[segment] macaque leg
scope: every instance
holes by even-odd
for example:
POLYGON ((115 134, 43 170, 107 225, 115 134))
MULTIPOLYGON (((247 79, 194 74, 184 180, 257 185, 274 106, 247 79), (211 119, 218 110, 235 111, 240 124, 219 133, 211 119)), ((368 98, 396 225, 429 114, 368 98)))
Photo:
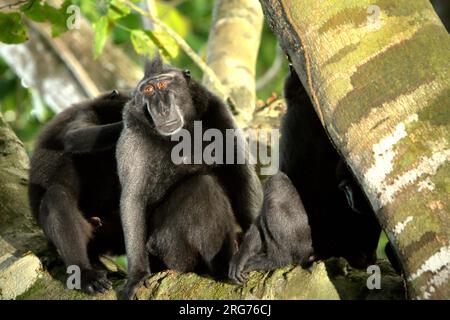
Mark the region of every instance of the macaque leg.
POLYGON ((245 282, 246 278, 244 270, 246 269, 247 262, 261 250, 262 244, 260 234, 258 229, 256 225, 252 225, 244 237, 243 241, 239 250, 233 257, 230 263, 229 274, 229 278, 234 282, 238 284, 245 282))
POLYGON ((88 246, 92 233, 92 227, 77 208, 77 202, 71 191, 60 185, 54 185, 48 189, 41 202, 39 222, 45 233, 55 246, 59 252, 66 266, 75 265, 79 267, 81 271, 81 288, 89 293, 103 292, 111 288, 111 283, 106 276, 106 272, 93 269, 88 258, 88 246))

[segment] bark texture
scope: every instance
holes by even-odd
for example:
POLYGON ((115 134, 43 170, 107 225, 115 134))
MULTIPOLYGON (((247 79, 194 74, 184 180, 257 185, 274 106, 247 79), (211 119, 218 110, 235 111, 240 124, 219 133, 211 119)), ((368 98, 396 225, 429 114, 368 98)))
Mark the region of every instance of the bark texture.
POLYGON ((37 280, 38 272, 43 266, 35 255, 27 253, 31 251, 38 252, 45 244, 44 238, 31 216, 28 204, 27 192, 28 172, 29 161, 22 144, 0 114, 0 299, 10 299, 24 292, 37 280))
MULTIPOLYGON (((223 85, 229 92, 230 98, 235 108, 236 120, 241 127, 246 127, 252 119, 255 108, 256 97, 255 88, 255 76, 256 62, 261 36, 263 16, 260 4, 257 0, 216 0, 213 15, 213 24, 209 36, 207 54, 207 63, 216 74, 221 81, 223 85)), ((205 76, 204 81, 206 87, 210 85, 209 79, 205 76)))
POLYGON ((381 224, 394 245, 404 270, 410 297, 420 299, 450 299, 450 160, 450 38, 428 0, 333 0, 327 1, 261 0, 265 15, 309 92, 316 109, 334 144, 347 160, 366 192, 381 224))
MULTIPOLYGON (((298 267, 289 267, 270 273, 253 273, 249 282, 244 286, 238 286, 204 277, 191 273, 182 274, 171 271, 167 271, 155 274, 149 279, 149 288, 142 287, 138 290, 137 298, 143 300, 151 299, 166 300, 175 300, 184 299, 188 300, 217 299, 329 299, 337 300, 339 296, 334 286, 327 276, 327 272, 324 263, 316 264, 311 273, 298 267)), ((92 299, 113 300, 121 298, 120 291, 125 281, 121 280, 114 281, 115 289, 95 296, 88 296, 76 290, 69 290, 64 287, 64 280, 58 281, 47 273, 43 274, 28 291, 18 298, 23 299, 92 299)))

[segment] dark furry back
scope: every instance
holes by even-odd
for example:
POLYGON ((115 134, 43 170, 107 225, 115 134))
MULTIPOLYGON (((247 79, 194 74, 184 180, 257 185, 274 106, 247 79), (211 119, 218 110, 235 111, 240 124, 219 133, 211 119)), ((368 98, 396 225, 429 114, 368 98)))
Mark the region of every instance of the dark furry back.
POLYGON ((339 189, 336 177, 336 168, 340 160, 340 157, 330 140, 315 111, 310 99, 294 70, 287 78, 285 84, 285 97, 287 101, 288 110, 283 120, 280 148, 281 154, 280 164, 281 170, 287 174, 298 191, 305 207, 312 230, 313 246, 319 257, 341 256, 346 257, 353 266, 360 267, 373 262, 375 252, 380 232, 380 227, 371 211, 361 214, 355 213, 348 204, 344 193, 339 189))
POLYGON ((283 172, 279 172, 273 176, 269 178, 265 186, 263 207, 260 214, 254 223, 246 233, 238 252, 231 261, 229 271, 229 278, 236 283, 242 283, 246 279, 248 272, 256 270, 271 270, 291 264, 306 266, 311 262, 313 252, 310 228, 308 222, 308 218, 299 195, 288 177, 283 172))
POLYGON ((65 152, 65 139, 67 132, 83 121, 99 125, 121 121, 123 106, 130 97, 123 93, 113 99, 108 98, 112 94, 108 93, 94 99, 73 106, 60 113, 47 123, 40 133, 31 158, 29 184, 29 196, 32 213, 38 218, 40 202, 45 191, 52 185, 57 184, 69 188, 76 197, 80 195, 82 185, 87 186, 89 190, 85 190, 87 194, 93 192, 89 198, 87 207, 93 209, 89 214, 95 214, 97 209, 108 202, 97 198, 99 191, 116 184, 116 178, 110 175, 116 172, 115 167, 114 148, 99 153, 74 156, 65 152))

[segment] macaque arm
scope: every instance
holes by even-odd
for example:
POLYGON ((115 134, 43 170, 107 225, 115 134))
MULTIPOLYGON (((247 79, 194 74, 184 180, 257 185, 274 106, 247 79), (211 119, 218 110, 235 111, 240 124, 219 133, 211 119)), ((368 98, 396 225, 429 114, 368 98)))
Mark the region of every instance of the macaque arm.
POLYGON ((114 148, 122 130, 123 126, 123 121, 104 125, 95 125, 89 124, 71 129, 67 132, 64 138, 64 148, 66 152, 79 154, 100 151, 114 148))

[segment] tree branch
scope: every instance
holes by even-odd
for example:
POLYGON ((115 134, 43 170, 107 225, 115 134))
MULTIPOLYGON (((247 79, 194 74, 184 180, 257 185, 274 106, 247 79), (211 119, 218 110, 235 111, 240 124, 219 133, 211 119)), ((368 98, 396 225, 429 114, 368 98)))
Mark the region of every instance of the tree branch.
POLYGON ((10 8, 22 5, 23 4, 29 2, 29 0, 21 0, 8 4, 6 4, 2 6, 0 6, 0 10, 2 10, 7 8, 11 9, 10 8))
MULTIPOLYGON (((247 127, 252 121, 256 103, 255 80, 255 74, 256 62, 261 36, 263 16, 260 4, 257 0, 242 0, 234 1, 216 0, 213 14, 213 21, 208 40, 207 57, 207 63, 214 71, 222 83, 226 88, 237 107, 236 121, 240 127, 247 127)), ((210 80, 204 76, 204 83, 208 85, 210 80)))
POLYGON ((278 74, 281 69, 284 57, 284 54, 281 48, 278 46, 276 50, 276 55, 274 60, 272 64, 268 70, 256 81, 256 90, 259 90, 263 88, 269 84, 278 74))

